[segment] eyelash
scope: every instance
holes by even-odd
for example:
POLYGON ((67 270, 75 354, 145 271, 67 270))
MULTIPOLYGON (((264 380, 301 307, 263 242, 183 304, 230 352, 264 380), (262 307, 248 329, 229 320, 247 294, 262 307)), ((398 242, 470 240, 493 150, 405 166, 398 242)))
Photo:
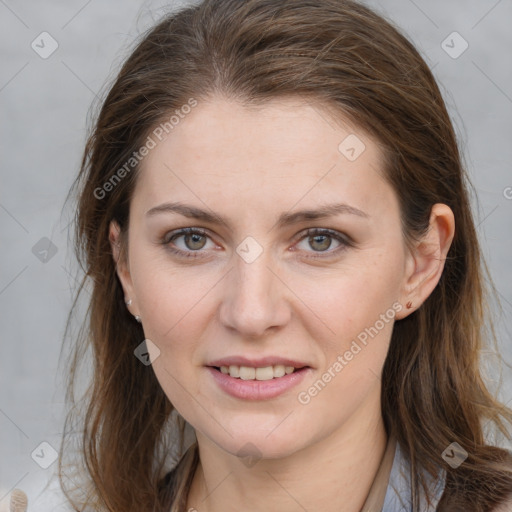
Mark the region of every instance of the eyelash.
MULTIPOLYGON (((308 228, 302 235, 297 242, 298 243, 307 238, 320 235, 324 236, 328 236, 338 241, 341 245, 337 248, 331 251, 317 251, 317 254, 306 257, 314 259, 330 257, 335 254, 354 246, 353 242, 347 235, 343 235, 333 230, 322 228, 308 228)), ((201 250, 193 251, 184 251, 171 246, 171 242, 180 236, 197 234, 205 237, 210 238, 206 231, 199 228, 183 228, 177 231, 169 233, 165 235, 161 242, 170 252, 184 258, 197 258, 201 257, 201 250)))

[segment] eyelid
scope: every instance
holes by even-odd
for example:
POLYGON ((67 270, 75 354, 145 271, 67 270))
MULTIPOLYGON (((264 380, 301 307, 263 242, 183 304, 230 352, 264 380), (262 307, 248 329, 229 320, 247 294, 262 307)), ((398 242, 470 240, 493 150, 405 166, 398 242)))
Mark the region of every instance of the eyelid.
POLYGON ((186 228, 181 228, 167 232, 166 232, 162 238, 162 243, 169 243, 172 238, 188 234, 199 234, 203 236, 211 237, 206 229, 202 228, 190 227, 184 227, 186 228))
POLYGON ((312 228, 308 228, 300 232, 297 236, 299 241, 308 236, 327 235, 339 240, 347 244, 354 244, 353 240, 349 236, 342 232, 335 230, 327 228, 319 228, 316 227, 312 228))

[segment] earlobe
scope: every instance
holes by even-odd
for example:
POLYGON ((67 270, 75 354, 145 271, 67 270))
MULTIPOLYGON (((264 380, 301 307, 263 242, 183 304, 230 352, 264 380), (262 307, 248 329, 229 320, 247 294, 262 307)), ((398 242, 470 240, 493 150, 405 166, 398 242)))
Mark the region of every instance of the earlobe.
POLYGON ((407 256, 406 271, 401 303, 408 306, 403 308, 396 319, 404 318, 420 307, 423 302, 428 298, 437 285, 441 277, 448 252, 454 237, 455 229, 454 215, 451 209, 445 204, 438 203, 432 206, 427 233, 418 241, 413 249, 407 256))

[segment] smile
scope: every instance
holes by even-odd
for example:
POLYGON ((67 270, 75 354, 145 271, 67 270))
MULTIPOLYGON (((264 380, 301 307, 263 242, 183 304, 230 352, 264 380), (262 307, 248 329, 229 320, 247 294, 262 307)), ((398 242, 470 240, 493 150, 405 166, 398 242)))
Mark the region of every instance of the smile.
POLYGON ((278 365, 259 367, 253 367, 232 365, 222 366, 210 366, 206 367, 217 387, 224 393, 238 399, 254 401, 271 399, 283 395, 303 381, 305 377, 314 370, 308 366, 298 368, 291 366, 278 365))
POLYGON ((226 374, 234 378, 238 378, 244 380, 253 380, 264 381, 282 377, 292 373, 297 369, 295 367, 291 366, 278 365, 254 368, 254 367, 231 365, 229 366, 220 366, 219 370, 221 373, 226 374))

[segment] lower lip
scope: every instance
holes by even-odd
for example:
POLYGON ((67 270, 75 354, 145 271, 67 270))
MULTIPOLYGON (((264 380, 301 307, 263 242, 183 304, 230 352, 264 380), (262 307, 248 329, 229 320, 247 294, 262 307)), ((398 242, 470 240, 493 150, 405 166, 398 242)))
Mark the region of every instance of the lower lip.
POLYGON ((222 390, 233 397, 248 400, 262 400, 274 398, 282 394, 291 389, 302 381, 312 368, 306 367, 281 377, 263 381, 255 380, 243 380, 239 378, 233 378, 228 374, 224 374, 212 367, 207 368, 215 381, 222 390))

